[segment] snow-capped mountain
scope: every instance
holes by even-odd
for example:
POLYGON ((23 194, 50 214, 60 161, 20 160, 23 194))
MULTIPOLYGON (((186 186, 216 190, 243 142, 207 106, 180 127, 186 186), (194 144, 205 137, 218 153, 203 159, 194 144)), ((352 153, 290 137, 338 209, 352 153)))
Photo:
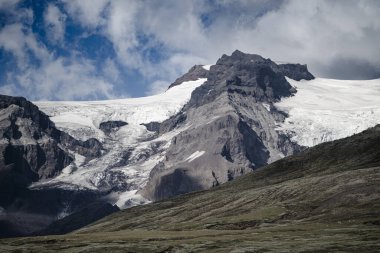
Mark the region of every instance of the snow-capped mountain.
MULTIPOLYGON (((195 66, 186 74, 175 81, 165 93, 149 97, 103 101, 81 102, 36 102, 40 109, 50 116, 58 128, 83 141, 89 138, 95 138, 102 142, 104 150, 102 156, 88 161, 82 156, 75 154, 75 161, 57 177, 35 183, 31 187, 81 187, 107 192, 119 207, 123 208, 133 205, 145 203, 150 200, 199 189, 189 182, 183 184, 188 186, 172 186, 168 191, 180 191, 159 197, 143 188, 147 185, 156 192, 159 187, 153 183, 157 169, 165 171, 159 177, 168 175, 168 168, 163 169, 163 163, 175 172, 175 181, 184 179, 175 167, 188 167, 190 163, 197 168, 192 178, 198 177, 196 185, 203 184, 200 188, 208 188, 250 171, 249 167, 256 168, 281 158, 298 150, 303 146, 312 146, 322 142, 345 137, 361 131, 380 122, 380 105, 378 101, 380 80, 363 81, 335 80, 319 78, 314 79, 305 66, 297 64, 276 64, 259 56, 245 54, 237 51, 231 56, 223 56, 215 66, 195 66), (252 133, 245 134, 251 137, 253 132, 257 134, 257 142, 246 149, 256 149, 261 143, 259 154, 249 154, 253 157, 234 167, 242 158, 233 159, 231 152, 232 146, 231 140, 238 139, 236 135, 228 138, 222 143, 222 132, 212 136, 215 131, 209 133, 202 128, 215 124, 223 124, 228 121, 232 111, 236 112, 237 125, 247 123, 247 130, 253 129, 252 133), (261 74, 263 84, 270 87, 261 94, 258 89, 250 93, 241 83, 247 73, 254 73, 253 77, 256 83, 261 74), (113 128, 107 133, 101 130, 100 124, 117 121, 126 123, 122 126, 113 128), (281 76, 287 76, 282 88, 277 79, 270 79, 273 70, 279 72, 281 76), (179 142, 183 136, 193 139, 175 146, 172 141, 179 142), (214 80, 214 87, 207 87, 206 79, 214 80), (193 98, 198 96, 198 100, 210 100, 201 104, 193 98), (227 69, 217 69, 217 67, 228 65, 227 69), (211 167, 223 167, 222 172, 211 167), (174 119, 174 126, 166 127, 174 119), (193 132, 205 135, 200 137, 193 132), (198 87, 197 92, 191 94, 198 87)), ((247 140, 247 136, 243 134, 240 141, 247 140)), ((237 150, 235 155, 240 156, 241 151, 237 150)), ((235 149, 239 149, 241 145, 237 143, 235 149)), ((164 182, 165 191, 169 183, 164 182)))
MULTIPOLYGON (((124 208, 174 196, 192 191, 207 189, 228 181, 277 160, 319 143, 349 136, 380 123, 380 80, 338 80, 314 78, 305 65, 295 64, 279 64, 259 56, 236 51, 230 56, 224 55, 213 65, 196 65, 172 84, 166 92, 148 97, 100 101, 70 102, 45 101, 35 103, 43 113, 34 108, 33 115, 41 114, 50 131, 41 130, 39 117, 22 117, 15 112, 15 102, 2 103, 1 119, 2 125, 4 150, 12 143, 19 145, 21 150, 29 150, 24 147, 27 140, 33 140, 38 144, 43 140, 48 143, 53 142, 55 149, 64 152, 65 161, 57 170, 50 166, 46 175, 28 180, 30 192, 38 192, 31 199, 61 200, 49 214, 61 218, 73 212, 86 201, 93 202, 100 199, 124 208), (32 131, 46 137, 40 139, 34 136, 32 131), (33 129, 22 132, 18 134, 19 129, 33 129)), ((53 153, 50 160, 62 161, 53 153)), ((3 151, 2 160, 9 160, 3 151)), ((30 163, 30 154, 25 161, 30 163)))

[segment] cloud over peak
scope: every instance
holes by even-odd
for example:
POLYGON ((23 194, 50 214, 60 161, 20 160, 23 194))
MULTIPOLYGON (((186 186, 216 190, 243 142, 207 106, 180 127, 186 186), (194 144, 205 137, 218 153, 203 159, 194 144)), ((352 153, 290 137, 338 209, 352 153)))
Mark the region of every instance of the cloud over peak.
POLYGON ((33 99, 92 99, 113 97, 116 93, 123 96, 148 94, 164 90, 168 84, 195 64, 212 64, 224 53, 228 54, 237 49, 250 53, 254 53, 277 60, 306 63, 316 76, 349 79, 360 79, 380 77, 380 52, 378 48, 380 41, 380 2, 373 0, 329 1, 325 0, 309 1, 294 0, 282 1, 228 1, 187 0, 183 1, 167 0, 162 1, 76 0, 41 1, 39 5, 29 5, 23 1, 5 0, 0 3, 0 12, 5 22, 0 28, 0 48, 9 58, 9 63, 16 62, 15 66, 5 66, 2 74, 7 77, 0 79, 0 92, 23 95, 33 99), (17 13, 18 18, 11 18, 10 13, 17 13), (61 96, 54 95, 57 89, 61 90, 61 96))

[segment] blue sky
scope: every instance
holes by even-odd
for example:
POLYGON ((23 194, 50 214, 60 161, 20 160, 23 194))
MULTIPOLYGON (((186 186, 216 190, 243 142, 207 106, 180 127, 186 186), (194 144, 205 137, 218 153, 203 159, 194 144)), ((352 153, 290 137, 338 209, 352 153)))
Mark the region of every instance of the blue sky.
POLYGON ((229 0, 154 0, 150 1, 104 0, 0 0, 0 93, 27 97, 32 100, 87 100, 145 96, 164 91, 169 84, 195 64, 213 64, 224 53, 229 54, 236 49, 250 53, 256 53, 274 60, 307 63, 311 72, 318 76, 345 79, 368 79, 380 77, 380 2, 375 0, 352 1, 252 0, 233 1, 229 0))

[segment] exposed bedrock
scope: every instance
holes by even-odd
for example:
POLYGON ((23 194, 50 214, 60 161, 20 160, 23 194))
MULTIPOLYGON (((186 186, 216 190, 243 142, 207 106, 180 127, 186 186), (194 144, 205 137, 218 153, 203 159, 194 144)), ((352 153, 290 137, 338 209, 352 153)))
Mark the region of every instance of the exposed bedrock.
POLYGON ((184 82, 190 81, 194 81, 200 78, 207 78, 208 74, 208 70, 204 69, 202 65, 194 65, 188 72, 179 78, 174 81, 169 87, 168 89, 181 84, 184 82))
MULTIPOLYGON (((83 142, 75 139, 69 135, 55 128, 54 123, 50 121, 49 117, 38 109, 38 107, 21 97, 0 96, 0 136, 1 140, 0 145, 0 172, 1 176, 0 181, 4 178, 13 183, 7 183, 7 185, 13 185, 13 188, 27 185, 40 179, 44 179, 53 177, 59 174, 63 168, 67 166, 74 160, 70 150, 90 158, 96 157, 101 154, 102 144, 94 138, 83 142)), ((1 188, 4 188, 4 184, 2 184, 1 188)), ((3 198, 0 198, 1 203, 3 198)))
POLYGON ((103 131, 105 134, 109 134, 114 131, 116 131, 121 127, 127 125, 128 123, 123 121, 117 120, 119 121, 109 121, 101 122, 99 126, 99 129, 103 131))
POLYGON ((303 79, 306 80, 310 80, 314 79, 314 76, 308 71, 307 66, 308 65, 294 64, 281 64, 279 65, 278 66, 279 70, 286 76, 292 79, 299 81, 303 79))
MULTIPOLYGON (((152 200, 160 200, 190 191, 203 190, 228 181, 302 149, 301 147, 291 141, 289 137, 280 134, 275 130, 277 122, 285 119, 284 114, 278 111, 273 107, 273 103, 278 101, 283 97, 291 96, 297 91, 286 81, 285 74, 289 75, 293 73, 291 68, 287 69, 290 73, 285 73, 284 68, 269 60, 257 55, 245 54, 236 50, 231 56, 223 55, 210 69, 207 75, 208 79, 204 84, 193 91, 190 101, 185 105, 181 112, 160 124, 160 135, 178 128, 181 132, 172 139, 171 144, 166 153, 166 158, 151 171, 149 181, 142 192, 144 196, 152 200)), ((296 73, 308 70, 295 68, 296 73)))
MULTIPOLYGON (((35 228, 41 228, 51 221, 67 203, 73 210, 82 205, 80 202, 64 200, 63 195, 54 190, 30 191, 28 188, 32 182, 52 178, 60 174, 62 170, 73 162, 74 158, 73 152, 80 154, 89 159, 100 156, 102 148, 101 143, 95 139, 80 141, 57 129, 52 121, 32 103, 21 97, 13 97, 0 95, 0 206, 4 212, 0 218, 0 226, 4 228, 2 232, 17 235, 21 235, 35 228), (45 213, 55 209, 52 213, 45 213), (40 206, 42 199, 44 204, 40 206)), ((71 191, 69 199, 74 197, 77 191, 71 191)), ((87 194, 84 190, 81 194, 87 194)))

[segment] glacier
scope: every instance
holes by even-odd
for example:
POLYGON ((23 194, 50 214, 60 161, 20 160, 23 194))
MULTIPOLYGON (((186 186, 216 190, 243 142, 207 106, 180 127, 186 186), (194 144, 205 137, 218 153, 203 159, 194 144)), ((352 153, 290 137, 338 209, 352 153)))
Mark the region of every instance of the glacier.
POLYGON ((380 123, 380 79, 366 80, 339 80, 322 78, 318 78, 308 81, 305 80, 297 81, 287 78, 289 83, 296 88, 297 92, 294 96, 286 98, 275 104, 276 108, 289 114, 284 122, 278 122, 277 130, 293 137, 291 139, 300 145, 308 147, 324 142, 347 137, 380 123))
MULTIPOLYGON (((40 101, 35 103, 41 110, 51 117, 57 128, 67 132, 77 139, 86 140, 90 138, 95 138, 102 142, 104 149, 103 153, 100 157, 87 161, 83 156, 73 153, 75 159, 73 163, 62 171, 60 175, 52 179, 40 181, 31 185, 31 188, 47 187, 84 188, 104 192, 116 204, 121 208, 148 203, 139 193, 147 183, 152 168, 165 158, 165 153, 173 137, 186 129, 186 125, 158 136, 155 132, 150 131, 143 125, 152 122, 161 122, 178 113, 190 99, 193 90, 203 84, 207 79, 201 78, 195 81, 188 81, 172 87, 162 94, 146 97, 99 101, 40 101), (99 129, 100 123, 108 121, 122 121, 129 124, 120 127, 108 134, 99 129)), ((274 104, 275 108, 288 114, 284 122, 277 122, 276 130, 289 136, 298 144, 309 147, 324 142, 349 136, 380 123, 380 79, 370 80, 338 80, 319 78, 308 81, 304 80, 298 81, 287 78, 288 82, 298 91, 292 96, 285 98, 274 104)), ((203 155, 206 151, 198 151, 188 158, 189 162, 203 155)), ((270 104, 262 104, 267 110, 271 110, 270 104)), ((210 65, 205 65, 204 69, 209 69, 210 65)))

